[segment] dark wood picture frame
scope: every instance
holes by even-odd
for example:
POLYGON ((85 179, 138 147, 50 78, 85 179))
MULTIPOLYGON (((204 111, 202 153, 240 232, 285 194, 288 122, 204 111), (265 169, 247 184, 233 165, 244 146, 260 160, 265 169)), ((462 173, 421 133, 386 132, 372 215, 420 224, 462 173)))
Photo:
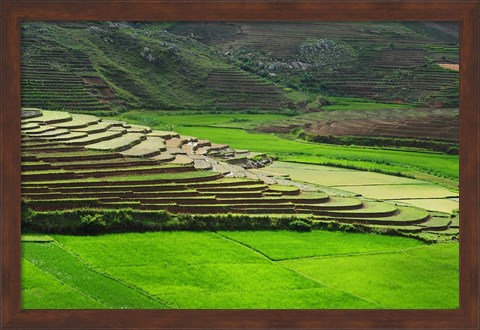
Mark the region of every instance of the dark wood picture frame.
POLYGON ((403 1, 280 1, 206 1, 184 0, 177 1, 85 0, 3 0, 1 6, 1 92, 0 137, 1 170, 0 183, 2 292, 1 297, 1 328, 207 328, 436 328, 454 328, 479 329, 479 145, 479 0, 440 1, 424 1, 409 0, 403 1), (20 86, 20 25, 22 21, 48 21, 53 20, 125 20, 138 21, 161 20, 327 20, 331 21, 348 20, 415 20, 460 21, 460 213, 463 221, 460 230, 460 308, 455 310, 22 310, 20 303, 21 282, 20 277, 20 86))

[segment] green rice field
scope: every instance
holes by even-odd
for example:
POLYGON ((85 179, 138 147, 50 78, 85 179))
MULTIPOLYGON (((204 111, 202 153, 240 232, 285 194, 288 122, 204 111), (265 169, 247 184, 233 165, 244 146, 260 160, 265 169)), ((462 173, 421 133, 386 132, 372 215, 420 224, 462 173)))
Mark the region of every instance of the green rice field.
POLYGON ((428 245, 412 239, 376 235, 318 231, 307 233, 298 233, 283 231, 197 233, 193 232, 134 233, 97 236, 72 236, 52 235, 54 242, 22 242, 22 264, 24 268, 22 284, 22 303, 25 308, 133 308, 138 309, 187 308, 253 308, 257 309, 354 308, 366 309, 417 308, 458 308, 458 243, 428 245))
POLYGON ((428 210, 450 213, 454 210, 459 208, 458 195, 458 191, 453 190, 436 184, 420 180, 394 176, 371 172, 363 172, 327 166, 281 162, 276 162, 264 170, 264 168, 259 171, 266 171, 270 174, 275 175, 282 175, 287 174, 294 180, 306 182, 338 189, 362 195, 368 198, 387 200, 391 200, 395 202, 407 203, 413 206, 424 208, 428 210))

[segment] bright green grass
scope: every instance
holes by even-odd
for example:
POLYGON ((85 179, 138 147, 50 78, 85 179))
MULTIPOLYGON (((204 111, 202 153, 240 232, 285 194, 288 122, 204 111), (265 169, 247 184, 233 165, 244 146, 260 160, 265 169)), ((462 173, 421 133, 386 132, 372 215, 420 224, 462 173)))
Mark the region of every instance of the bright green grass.
MULTIPOLYGON (((35 283, 27 272, 23 277, 23 281, 30 284, 31 288, 38 288, 38 290, 47 290, 47 294, 50 294, 49 283, 54 282, 52 277, 70 287, 74 290, 81 292, 81 296, 85 296, 89 297, 97 302, 97 304, 92 304, 90 308, 114 308, 118 309, 129 308, 163 308, 167 307, 164 303, 136 289, 123 284, 118 281, 93 270, 74 254, 70 253, 59 245, 55 243, 22 243, 22 256, 35 267, 45 273, 49 274, 50 278, 41 278, 35 283)), ((30 303, 31 308, 48 308, 42 305, 42 300, 36 300, 26 292, 24 295, 30 303)), ((67 308, 77 308, 68 301, 57 302, 58 307, 67 308)), ((43 300, 46 297, 40 296, 43 300)))
MULTIPOLYGON (((353 234, 317 231, 305 233, 263 231, 259 232, 225 232, 219 233, 169 232, 116 234, 91 237, 56 235, 52 237, 60 243, 23 243, 23 256, 41 270, 75 288, 80 296, 90 296, 110 308, 127 305, 133 308, 155 308, 164 301, 168 308, 387 308, 432 306, 436 308, 450 308, 457 303, 458 286, 452 285, 444 278, 445 272, 452 279, 458 278, 458 255, 449 250, 444 253, 412 239, 366 234, 353 234), (350 272, 343 261, 349 258, 355 261, 352 269, 363 269, 362 273, 350 272), (318 269, 317 261, 331 261, 324 269, 318 269), (378 258, 392 268, 385 269, 372 258, 378 258), (294 258, 290 261, 274 261, 266 256, 280 259, 294 258), (329 281, 333 278, 340 283, 324 283, 323 275, 329 281), (320 255, 321 258, 293 259, 320 255), (433 284, 428 284, 427 277, 433 277, 433 284), (340 268, 335 270, 335 261, 339 261, 340 268), (412 285, 418 291, 411 296, 412 285), (413 281, 414 276, 426 281, 413 281), (406 281, 409 287, 403 291, 406 281), (441 279, 446 283, 438 286, 441 279), (432 296, 432 287, 437 290, 432 296), (414 251, 424 251, 423 255, 414 251), (430 252, 433 258, 427 258, 430 252)), ((40 308, 45 301, 42 295, 48 287, 48 280, 37 284, 40 296, 30 295, 30 291, 24 290, 24 301, 29 301, 30 308, 40 308)), ((28 269, 24 269, 23 288, 30 282, 28 269)), ((56 305, 68 304, 60 298, 56 305)))
POLYGON ((54 240, 52 237, 44 235, 38 235, 22 234, 21 239, 22 242, 29 242, 44 243, 53 242, 54 240))
POLYGON ((374 308, 374 305, 345 293, 327 288, 302 276, 278 266, 254 251, 232 241, 212 233, 172 232, 174 233, 156 233, 113 235, 93 237, 54 236, 63 244, 76 251, 83 259, 87 260, 95 267, 103 269, 114 277, 129 283, 134 283, 143 290, 158 297, 172 305, 182 308, 345 308, 349 306, 353 308, 374 308))
POLYGON ((390 109, 407 108, 411 108, 414 106, 406 104, 386 103, 382 103, 372 102, 371 100, 359 98, 339 97, 328 97, 328 100, 334 104, 330 105, 322 106, 322 109, 327 110, 381 110, 390 109))
POLYGON ((61 309, 70 308, 74 309, 91 308, 106 308, 106 306, 73 287, 61 282, 58 278, 40 269, 27 260, 22 258, 22 294, 21 298, 22 304, 22 308, 29 309, 61 309))
POLYGON ((158 112, 133 110, 120 115, 116 118, 130 122, 134 122, 149 126, 153 126, 157 129, 170 130, 174 130, 179 126, 218 126, 225 127, 252 128, 260 124, 287 118, 285 115, 265 114, 250 114, 234 113, 230 114, 226 113, 218 114, 193 114, 185 115, 166 112, 158 112))
POLYGON ((459 307, 459 243, 448 243, 446 244, 437 244, 393 254, 384 254, 296 260, 281 262, 282 265, 316 280, 329 286, 345 290, 359 296, 388 307, 412 309, 455 309, 459 307))
POLYGON ((289 231, 259 231, 249 232, 245 231, 231 232, 220 232, 221 235, 242 243, 260 252, 273 260, 279 260, 321 256, 345 255, 363 253, 381 252, 392 251, 421 246, 425 244, 417 240, 398 237, 394 237, 371 234, 366 234, 320 231, 316 230, 308 233, 301 233, 289 231))

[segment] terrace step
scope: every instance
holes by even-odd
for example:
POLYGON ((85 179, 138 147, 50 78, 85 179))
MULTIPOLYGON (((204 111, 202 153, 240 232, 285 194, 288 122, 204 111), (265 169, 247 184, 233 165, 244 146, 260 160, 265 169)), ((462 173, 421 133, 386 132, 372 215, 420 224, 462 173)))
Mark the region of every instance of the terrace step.
POLYGON ((350 217, 324 216, 315 216, 315 219, 323 221, 326 220, 334 220, 339 222, 354 223, 367 224, 390 225, 413 225, 425 222, 431 215, 425 210, 420 209, 411 207, 406 207, 398 206, 399 212, 395 215, 383 217, 356 217, 354 216, 350 217))
MULTIPOLYGON (((61 123, 71 121, 72 117, 68 112, 52 111, 42 110, 42 116, 31 118, 26 119, 22 120, 22 123, 33 123, 54 124, 61 123)), ((22 108, 22 110, 28 110, 31 108, 22 108)))
POLYGON ((123 156, 140 157, 152 157, 160 155, 161 151, 166 151, 165 141, 163 138, 151 136, 147 136, 145 140, 142 141, 138 144, 122 152, 123 156))
POLYGON ((107 131, 99 133, 89 134, 88 135, 88 136, 71 141, 66 142, 74 145, 78 145, 85 146, 98 143, 109 140, 121 137, 124 133, 125 132, 118 132, 109 130, 107 131))
POLYGON ((133 146, 138 144, 145 139, 145 135, 141 133, 127 133, 121 136, 95 143, 84 145, 88 149, 100 150, 105 151, 123 151, 132 147, 133 146))

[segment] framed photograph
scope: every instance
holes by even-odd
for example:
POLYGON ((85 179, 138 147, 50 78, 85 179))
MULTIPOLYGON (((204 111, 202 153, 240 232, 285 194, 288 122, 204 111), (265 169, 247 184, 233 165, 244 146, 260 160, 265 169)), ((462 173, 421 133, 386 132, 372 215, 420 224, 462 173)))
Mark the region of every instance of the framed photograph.
POLYGON ((157 329, 373 328, 479 328, 479 78, 479 1, 153 1, 64 1, 4 0, 1 5, 1 41, 0 186, 2 290, 1 328, 153 328, 157 329))

